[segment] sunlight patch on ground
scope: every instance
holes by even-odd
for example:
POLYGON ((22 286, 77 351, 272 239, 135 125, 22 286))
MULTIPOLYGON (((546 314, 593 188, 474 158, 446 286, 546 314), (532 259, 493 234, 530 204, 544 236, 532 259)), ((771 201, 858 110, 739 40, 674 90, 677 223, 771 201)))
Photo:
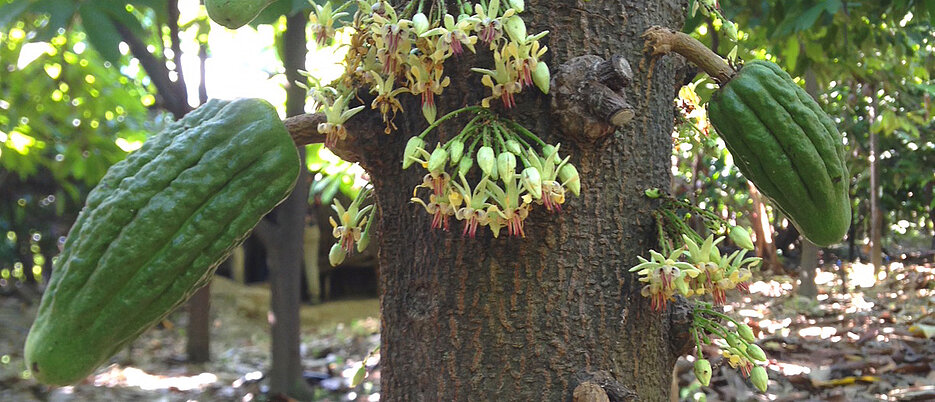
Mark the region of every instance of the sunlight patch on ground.
POLYGON ((826 339, 836 334, 837 333, 837 329, 833 327, 827 327, 811 326, 799 330, 798 332, 799 336, 804 337, 814 337, 818 336, 822 339, 826 339))
POLYGON ((765 296, 776 297, 780 296, 792 289, 792 284, 788 283, 781 283, 772 279, 771 281, 757 281, 749 285, 750 293, 759 293, 765 296))
POLYGON ((218 382, 217 376, 211 373, 203 373, 192 376, 168 376, 148 373, 135 367, 122 367, 118 365, 112 365, 109 370, 94 377, 94 385, 100 387, 138 387, 144 390, 171 389, 175 390, 186 391, 197 389, 203 389, 207 386, 218 382))
POLYGON ((769 369, 779 372, 786 376, 791 376, 811 373, 811 368, 806 366, 792 363, 780 362, 776 362, 768 365, 769 369))

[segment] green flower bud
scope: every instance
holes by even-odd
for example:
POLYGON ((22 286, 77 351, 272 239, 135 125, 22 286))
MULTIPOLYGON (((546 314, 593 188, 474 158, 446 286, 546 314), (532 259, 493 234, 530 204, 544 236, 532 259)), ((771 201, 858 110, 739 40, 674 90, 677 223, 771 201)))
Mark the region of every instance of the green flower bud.
POLYGON ((419 12, 412 17, 413 28, 417 36, 423 33, 428 30, 429 26, 429 22, 425 14, 419 12))
POLYGON ((738 348, 742 345, 736 335, 735 335, 731 333, 726 333, 724 337, 725 341, 729 344, 728 345, 734 348, 738 348))
POLYGON ((711 365, 709 361, 705 359, 699 359, 694 362, 694 373, 696 377, 703 386, 709 386, 712 374, 712 370, 711 365))
POLYGON ((533 82, 544 94, 548 94, 550 89, 550 70, 547 64, 543 61, 539 61, 532 72, 532 76, 533 82))
POLYGON ((462 141, 456 139, 449 142, 449 162, 452 166, 458 163, 463 155, 464 145, 462 141))
POLYGON ((721 27, 725 34, 729 39, 733 41, 737 41, 737 35, 738 33, 736 27, 732 22, 722 19, 722 27, 721 27))
POLYGON ((767 359, 765 352, 757 345, 752 343, 747 346, 746 351, 751 358, 756 361, 766 361, 767 359))
POLYGON ((768 374, 763 366, 757 366, 753 368, 750 377, 751 381, 756 388, 761 392, 765 392, 767 388, 768 382, 768 374))
POLYGON ((346 256, 346 251, 341 247, 339 243, 335 243, 332 247, 329 253, 329 260, 332 266, 337 266, 343 262, 346 256))
POLYGON ((524 186, 531 195, 536 199, 541 198, 542 191, 541 178, 539 171, 534 167, 526 167, 521 174, 521 180, 524 186))
POLYGON ((547 144, 542 147, 542 155, 547 161, 551 156, 553 164, 557 164, 561 162, 561 159, 558 154, 558 150, 559 146, 555 146, 547 144))
POLYGON ((508 0, 509 7, 514 9, 518 13, 522 13, 524 10, 524 1, 522 0, 508 0))
POLYGON ((749 250, 754 250, 754 245, 749 234, 746 229, 740 226, 732 226, 729 231, 729 236, 731 240, 738 246, 744 249, 749 250))
POLYGON ((559 180, 562 182, 564 186, 576 196, 580 196, 580 190, 581 186, 580 181, 580 177, 574 165, 567 163, 561 167, 558 173, 559 180))
POLYGON ((508 139, 505 144, 505 148, 510 152, 516 155, 521 155, 522 153, 522 148, 519 142, 513 139, 508 139))
POLYGON ((515 173, 516 161, 515 155, 511 153, 507 152, 503 152, 498 155, 497 160, 497 166, 498 172, 500 176, 504 180, 508 180, 512 178, 515 173))
POLYGON ((473 157, 465 157, 460 160, 458 168, 458 172, 462 175, 467 175, 474 163, 473 157))
POLYGON ((525 24, 522 18, 516 15, 513 15, 505 20, 503 24, 505 30, 513 42, 521 43, 524 42, 527 36, 527 32, 525 24))
POLYGON ((361 238, 357 242, 356 248, 359 253, 363 253, 366 249, 371 241, 370 228, 372 223, 372 219, 373 215, 372 214, 370 218, 367 222, 362 233, 361 238))
POLYGON ((443 170, 446 163, 448 159, 448 152, 444 148, 439 145, 437 145, 435 149, 432 153, 428 161, 427 169, 431 172, 440 172, 443 170))
POLYGON ((482 146, 477 153, 477 162, 482 172, 488 175, 493 176, 497 173, 495 171, 496 167, 496 158, 494 152, 492 148, 488 146, 482 146))
POLYGON ((662 195, 661 190, 657 188, 652 188, 644 191, 644 194, 649 198, 653 199, 657 199, 661 197, 662 195))
POLYGON ((423 140, 419 136, 414 136, 409 139, 405 148, 403 157, 402 164, 403 169, 407 169, 411 164, 417 160, 413 159, 417 156, 419 149, 423 149, 425 144, 423 140))
POLYGON ((745 324, 740 324, 737 331, 741 339, 749 343, 756 342, 756 339, 751 328, 745 324))

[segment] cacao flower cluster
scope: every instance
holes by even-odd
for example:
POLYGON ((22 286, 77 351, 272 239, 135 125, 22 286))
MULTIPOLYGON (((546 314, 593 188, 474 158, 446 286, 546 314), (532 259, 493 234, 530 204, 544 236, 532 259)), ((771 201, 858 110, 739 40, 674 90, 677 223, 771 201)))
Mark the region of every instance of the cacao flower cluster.
POLYGON ((743 376, 749 378, 752 384, 762 392, 766 391, 768 383, 768 375, 764 366, 767 361, 767 357, 763 350, 756 344, 756 338, 751 328, 745 324, 739 322, 724 314, 712 309, 710 305, 702 303, 693 310, 693 319, 691 331, 696 344, 696 353, 694 367, 694 373, 699 382, 704 386, 709 386, 712 372, 710 361, 704 358, 702 344, 716 344, 720 349, 723 360, 733 368, 739 370, 743 376), (733 328, 720 324, 723 319, 733 324, 733 328))
MULTIPOLYGON (((525 24, 519 15, 524 9, 523 0, 489 1, 483 5, 466 2, 456 10, 457 16, 447 13, 423 12, 410 6, 398 11, 387 1, 357 0, 357 10, 349 27, 353 30, 344 63, 345 73, 330 86, 317 90, 334 92, 333 102, 320 102, 326 112, 331 112, 319 131, 328 136, 327 143, 331 144, 347 135, 342 124, 362 107, 349 108, 347 101, 362 88, 368 88, 374 98, 369 107, 382 113, 387 135, 396 128, 394 118, 403 108, 398 96, 405 93, 420 97, 422 114, 428 123, 434 123, 437 113, 435 97, 442 94, 451 81, 444 71, 444 62, 452 57, 459 57, 467 50, 475 53, 478 42, 490 47, 494 55, 495 70, 472 69, 483 75, 481 81, 493 94, 481 101, 486 108, 490 99, 501 98, 506 108, 515 105, 514 95, 533 84, 547 94, 550 78, 548 66, 540 59, 548 49, 538 42, 548 31, 528 36, 525 24)), ((333 25, 348 13, 343 11, 350 2, 335 9, 327 2, 316 6, 312 19, 312 32, 319 45, 327 44, 337 32, 333 25)), ((429 1, 433 9, 440 6, 441 1, 429 1)))
POLYGON ((431 227, 437 229, 450 230, 452 216, 463 223, 462 234, 473 238, 479 228, 488 227, 496 238, 505 227, 508 235, 525 237, 525 221, 533 205, 542 205, 550 212, 560 212, 567 192, 579 196, 581 185, 576 167, 569 162, 570 157, 560 158, 558 145, 546 144, 532 133, 513 121, 501 119, 482 109, 457 135, 443 143, 437 143, 431 148, 422 137, 429 132, 410 138, 405 149, 402 165, 405 170, 416 163, 427 170, 422 182, 414 188, 411 201, 420 205, 433 217, 431 227), (479 180, 472 185, 467 178, 480 176, 479 180))
MULTIPOLYGON (((738 250, 727 256, 722 256, 716 245, 725 238, 711 235, 699 244, 690 236, 683 234, 684 246, 674 250, 668 257, 650 249, 650 260, 638 256, 640 263, 629 270, 640 275, 639 281, 645 283, 641 291, 642 295, 651 298, 653 310, 660 311, 664 309, 668 301, 672 300, 677 293, 687 297, 711 294, 715 305, 722 305, 726 300, 726 292, 735 288, 744 292, 748 291, 748 282, 752 275, 750 271, 761 263, 761 259, 757 257, 745 257, 747 249, 738 250)), ((744 229, 737 227, 730 229, 737 244, 752 249, 752 243, 749 239, 749 235, 744 236, 736 233, 746 233, 744 229)))

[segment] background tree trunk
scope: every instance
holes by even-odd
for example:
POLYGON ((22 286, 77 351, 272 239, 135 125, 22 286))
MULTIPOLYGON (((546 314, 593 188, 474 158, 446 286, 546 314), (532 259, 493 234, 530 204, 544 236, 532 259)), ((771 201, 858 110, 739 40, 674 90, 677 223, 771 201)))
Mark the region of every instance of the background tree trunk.
POLYGON ((878 274, 883 267, 881 241, 881 230, 882 222, 879 203, 879 187, 879 142, 878 135, 873 126, 876 120, 877 114, 876 98, 874 94, 874 90, 872 86, 865 84, 866 91, 872 100, 868 110, 868 118, 870 122, 869 136, 870 148, 869 162, 870 168, 870 229, 871 245, 870 254, 871 262, 874 266, 874 271, 878 274))
MULTIPOLYGON (((303 381, 300 350, 300 314, 304 231, 308 206, 308 171, 305 164, 306 156, 304 148, 299 148, 299 157, 301 164, 299 177, 291 195, 271 212, 257 227, 257 232, 267 252, 267 264, 270 270, 271 303, 268 318, 271 330, 272 366, 269 375, 269 393, 276 399, 289 397, 301 400, 311 399, 311 392, 303 381)), ((283 58, 288 83, 287 87, 286 114, 292 116, 304 113, 306 91, 293 84, 301 78, 297 70, 305 68, 306 46, 305 28, 308 21, 308 13, 301 12, 287 17, 286 30, 283 36, 283 58)))
MULTIPOLYGON (((494 238, 486 229, 474 239, 462 238, 459 233, 430 230, 431 217, 409 201, 413 187, 420 182, 425 170, 401 170, 400 159, 406 140, 426 127, 414 97, 404 97, 406 113, 397 116, 398 133, 359 133, 344 144, 372 175, 379 212, 382 322, 381 397, 389 401, 449 400, 569 400, 577 384, 591 377, 618 401, 634 391, 644 400, 668 400, 672 368, 683 344, 684 328, 673 326, 669 312, 652 313, 649 299, 640 295, 641 284, 628 271, 647 250, 656 246, 651 215, 655 203, 642 195, 647 187, 669 188, 671 139, 676 91, 674 55, 653 63, 643 59, 641 34, 653 24, 679 29, 686 11, 684 1, 634 0, 618 2, 561 2, 527 1, 523 17, 531 33, 549 29, 547 59, 554 74, 562 63, 581 55, 623 55, 635 69, 626 100, 635 107, 636 117, 622 129, 593 143, 573 140, 577 126, 564 133, 546 97, 531 88, 523 91, 510 115, 551 143, 561 142, 562 155, 570 155, 581 174, 581 197, 568 196, 563 212, 553 215, 537 207, 527 219, 526 238, 494 238)), ((475 59, 471 54, 445 68, 453 83, 438 100, 439 116, 464 105, 477 103, 485 94, 478 75, 465 70, 475 59)), ((380 127, 379 116, 372 112, 359 118, 380 127)), ((458 132, 457 123, 438 131, 445 137, 458 132)), ((479 45, 477 60, 491 60, 490 52, 479 45)), ((429 144, 438 139, 432 133, 429 144)))

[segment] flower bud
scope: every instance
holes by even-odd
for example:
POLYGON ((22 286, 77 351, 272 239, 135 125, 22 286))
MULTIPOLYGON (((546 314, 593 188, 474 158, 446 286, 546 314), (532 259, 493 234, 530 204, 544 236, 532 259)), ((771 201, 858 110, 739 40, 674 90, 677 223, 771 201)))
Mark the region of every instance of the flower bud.
POLYGON ((649 198, 653 199, 657 199, 661 197, 662 195, 661 190, 657 188, 652 188, 644 191, 644 194, 649 198))
POLYGON ((439 145, 437 145, 435 150, 432 153, 429 159, 427 168, 429 172, 441 172, 444 168, 445 164, 448 159, 448 152, 444 148, 439 145))
POLYGON ((741 339, 747 342, 751 343, 756 342, 756 339, 751 328, 745 324, 740 324, 737 331, 741 339))
POLYGON ((463 154, 464 144, 462 141, 456 139, 449 142, 449 163, 453 166, 459 162, 463 154))
POLYGON ((412 165, 418 152, 418 150, 424 148, 425 143, 419 136, 414 136, 409 139, 405 148, 404 153, 402 164, 403 169, 405 169, 412 165))
POLYGON ((412 22, 414 31, 417 36, 423 33, 428 30, 429 26, 429 22, 425 14, 420 12, 415 14, 412 18, 412 22))
POLYGON ((512 178, 515 173, 516 161, 516 157, 511 153, 507 152, 503 152, 498 155, 497 160, 497 166, 498 172, 500 176, 503 180, 508 180, 512 178))
POLYGON ((329 253, 329 260, 332 266, 337 266, 343 262, 346 256, 346 252, 339 243, 335 243, 332 247, 329 253))
POLYGON ((496 157, 494 156, 494 152, 492 148, 488 146, 482 146, 477 153, 477 163, 483 173, 492 176, 496 174, 495 170, 496 168, 496 157))
POLYGON ((731 333, 726 333, 724 337, 725 341, 729 344, 728 345, 734 348, 739 348, 737 347, 742 346, 737 338, 737 336, 731 333))
POLYGON ((696 377, 703 386, 709 386, 712 374, 712 370, 711 365, 709 361, 705 359, 699 359, 694 362, 694 373, 696 377))
POLYGON ((534 167, 526 167, 521 174, 521 180, 524 186, 531 195, 536 199, 541 198, 542 192, 541 176, 538 170, 534 167))
POLYGON ((505 20, 503 24, 505 30, 513 42, 521 43, 525 41, 527 34, 526 26, 522 18, 516 15, 513 15, 505 20))
POLYGON ((508 139, 505 144, 505 148, 510 152, 516 155, 521 155, 522 153, 522 148, 519 142, 513 139, 508 139))
POLYGON ((369 219, 366 224, 360 238, 357 242, 356 248, 359 253, 363 253, 369 245, 371 239, 370 230, 372 219, 369 219))
POLYGON ((751 381, 753 384, 759 391, 764 392, 766 391, 768 383, 768 374, 763 366, 757 366, 753 368, 750 377, 751 381))
POLYGON ((547 144, 542 147, 542 155, 547 161, 551 157, 552 163, 556 165, 562 161, 558 154, 558 150, 561 145, 555 146, 547 144))
POLYGON ((744 249, 749 250, 754 250, 754 245, 749 234, 745 228, 738 226, 732 226, 729 231, 729 236, 731 240, 738 246, 744 249))
POLYGON ((763 361, 767 360, 765 353, 758 345, 752 343, 747 346, 746 351, 751 358, 756 361, 763 361))
POLYGON ((548 94, 550 89, 550 71, 548 65, 543 61, 539 61, 532 72, 532 76, 533 82, 544 94, 548 94))
POLYGON ((524 10, 524 1, 522 0, 508 0, 508 3, 509 7, 514 9, 518 13, 522 13, 524 10))
POLYGON ((472 157, 464 157, 459 161, 458 171, 460 175, 467 175, 470 169, 474 165, 474 161, 472 157))
POLYGON ((559 179, 566 188, 576 196, 580 196, 580 178, 575 166, 569 163, 564 164, 558 172, 559 179))

